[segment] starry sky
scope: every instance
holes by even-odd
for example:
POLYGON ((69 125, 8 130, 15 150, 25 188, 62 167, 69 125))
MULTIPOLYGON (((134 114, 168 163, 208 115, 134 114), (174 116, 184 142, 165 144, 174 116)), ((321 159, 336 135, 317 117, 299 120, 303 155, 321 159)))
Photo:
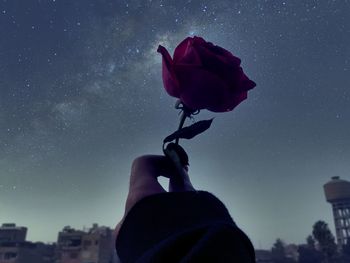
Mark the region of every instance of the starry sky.
POLYGON ((350 2, 346 0, 269 1, 125 0, 0 0, 0 223, 13 222, 29 228, 28 240, 52 242, 56 240, 58 231, 66 225, 82 228, 95 222, 113 227, 122 216, 127 190, 131 162, 137 156, 148 153, 161 154, 162 139, 177 129, 179 116, 174 107, 175 99, 166 94, 161 80, 161 56, 155 51, 160 43, 171 52, 181 40, 188 36, 196 35, 223 47, 242 59, 242 65, 247 75, 257 83, 257 87, 249 92, 249 98, 231 112, 221 114, 204 111, 196 116, 195 120, 216 117, 209 131, 191 140, 181 143, 190 156, 190 173, 195 187, 213 192, 225 203, 237 223, 250 237, 257 248, 269 248, 278 236, 287 242, 302 243, 311 232, 313 223, 320 219, 325 220, 334 232, 331 208, 325 201, 322 186, 334 175, 350 180, 350 17, 350 2))

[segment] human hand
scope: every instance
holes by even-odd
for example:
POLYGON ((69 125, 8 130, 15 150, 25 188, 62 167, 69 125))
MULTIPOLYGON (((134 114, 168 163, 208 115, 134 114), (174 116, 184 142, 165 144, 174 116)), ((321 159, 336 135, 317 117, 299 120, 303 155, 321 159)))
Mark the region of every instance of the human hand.
POLYGON ((158 176, 163 176, 169 179, 169 192, 182 191, 193 191, 195 190, 192 185, 189 178, 187 165, 179 168, 175 166, 173 162, 169 157, 157 155, 146 155, 136 158, 132 163, 129 187, 129 190, 125 206, 125 212, 123 218, 118 224, 115 230, 115 234, 117 235, 125 217, 132 207, 140 200, 148 196, 160 193, 166 193, 166 191, 158 181, 158 176))

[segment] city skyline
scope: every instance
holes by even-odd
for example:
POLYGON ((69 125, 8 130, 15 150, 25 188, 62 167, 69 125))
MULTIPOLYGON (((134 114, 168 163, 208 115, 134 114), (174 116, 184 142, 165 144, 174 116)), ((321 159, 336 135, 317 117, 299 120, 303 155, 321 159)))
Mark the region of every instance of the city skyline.
POLYGON ((0 262, 31 263, 51 263, 55 262, 66 263, 80 262, 103 263, 111 263, 118 262, 115 250, 113 247, 113 230, 107 227, 94 224, 89 228, 85 228, 82 230, 72 228, 67 226, 58 232, 58 236, 55 242, 50 244, 39 242, 34 243, 26 239, 27 227, 16 226, 13 222, 9 224, 4 224, 0 226, 0 262))
MULTIPOLYGON (((56 242, 52 243, 32 242, 26 239, 27 228, 22 226, 18 226, 14 223, 9 223, 0 225, 0 262, 4 262, 13 261, 17 263, 34 263, 65 262, 70 263, 87 262, 106 263, 119 262, 114 246, 113 229, 105 226, 100 226, 95 223, 89 228, 77 229, 67 226, 59 230, 56 242)), ((349 258, 349 250, 340 245, 344 245, 343 241, 339 240, 338 245, 339 251, 336 250, 335 238, 330 236, 328 246, 333 243, 333 252, 329 254, 322 253, 324 244, 321 240, 325 233, 329 231, 328 227, 322 220, 314 223, 312 236, 308 237, 307 243, 299 244, 289 243, 277 238, 275 244, 270 249, 263 249, 255 248, 256 262, 283 262, 288 259, 291 262, 321 262, 323 257, 330 258, 340 258, 343 262, 347 262, 349 258), (316 242, 316 245, 312 242, 316 242)), ((333 177, 331 182, 327 183, 328 190, 325 191, 328 198, 334 194, 338 194, 332 190, 338 187, 345 182, 333 177)), ((347 189, 350 183, 347 182, 347 189)))
POLYGON ((323 185, 335 175, 350 181, 350 93, 348 86, 350 82, 349 66, 350 50, 350 2, 345 0, 305 1, 215 1, 183 0, 175 1, 153 0, 103 0, 99 1, 37 0, 2 0, 0 4, 0 29, 4 36, 0 40, 0 223, 15 222, 30 229, 28 236, 29 240, 54 241, 58 230, 68 223, 77 229, 95 222, 114 227, 123 215, 131 163, 137 156, 145 154, 162 154, 162 140, 178 126, 178 112, 174 109, 175 99, 167 95, 163 87, 161 73, 161 56, 156 51, 159 43, 171 52, 184 37, 197 35, 228 50, 241 59, 244 71, 257 85, 234 111, 221 114, 204 111, 195 116, 195 120, 215 118, 210 129, 192 140, 181 142, 190 157, 190 175, 195 187, 212 192, 221 199, 238 225, 251 239, 255 247, 270 248, 277 237, 292 243, 302 243, 310 233, 312 225, 319 219, 326 221, 334 233, 332 210, 324 198, 323 185))
MULTIPOLYGON (((337 176, 334 176, 327 182, 323 185, 325 201, 331 203, 330 199, 335 198, 334 196, 341 196, 340 202, 342 209, 346 209, 349 207, 346 205, 341 205, 345 202, 343 198, 344 195, 348 196, 350 190, 349 186, 350 182, 343 179, 337 176), (332 191, 330 195, 326 189, 335 183, 336 186, 331 187, 332 190, 327 190, 332 191), (338 184, 342 185, 339 187, 338 184)), ((333 215, 332 220, 328 225, 331 231, 334 236, 334 239, 338 237, 337 241, 338 245, 342 245, 347 244, 342 240, 346 239, 346 235, 345 237, 340 233, 341 237, 340 239, 337 232, 335 227, 339 227, 348 229, 349 225, 340 225, 339 219, 344 217, 338 218, 336 214, 338 210, 337 209, 333 211, 333 215)), ((59 229, 64 229, 68 228, 73 229, 82 229, 82 231, 86 231, 90 228, 86 225, 82 226, 73 226, 68 223, 64 225, 59 229)), ((48 244, 52 244, 57 242, 57 240, 44 240, 46 241, 39 240, 27 240, 33 242, 43 242, 48 244)), ((278 235, 272 243, 279 239, 280 239, 288 244, 294 244, 296 243, 291 243, 286 239, 281 239, 278 235)), ((14 224, 17 225, 15 222, 0 222, 0 224, 6 225, 10 225, 14 224)), ((298 244, 305 244, 308 236, 312 234, 311 227, 310 228, 310 232, 305 237, 304 242, 298 244)), ((254 248, 259 249, 269 249, 269 247, 261 247, 261 244, 259 244, 254 248)), ((25 228, 25 235, 28 236, 29 229, 25 226, 20 226, 25 228)), ((99 226, 102 227, 107 227, 113 229, 115 226, 99 226)), ((97 223, 91 223, 93 228, 97 226, 97 223)), ((321 220, 322 221, 325 219, 319 218, 317 221, 321 220)), ((57 238, 59 238, 59 232, 57 232, 57 238)), ((348 218, 348 214, 346 214, 346 218, 348 218)), ((332 210, 332 207, 329 208, 332 210)))

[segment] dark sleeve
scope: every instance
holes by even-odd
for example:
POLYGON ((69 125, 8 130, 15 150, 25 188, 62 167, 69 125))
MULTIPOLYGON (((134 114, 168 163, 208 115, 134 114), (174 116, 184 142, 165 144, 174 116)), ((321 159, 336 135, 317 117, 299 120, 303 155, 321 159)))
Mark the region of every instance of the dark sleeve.
POLYGON ((122 263, 137 262, 255 262, 254 249, 248 237, 236 226, 223 203, 210 193, 202 191, 194 192, 175 192, 158 194, 146 197, 135 204, 126 217, 116 240, 116 249, 122 263))

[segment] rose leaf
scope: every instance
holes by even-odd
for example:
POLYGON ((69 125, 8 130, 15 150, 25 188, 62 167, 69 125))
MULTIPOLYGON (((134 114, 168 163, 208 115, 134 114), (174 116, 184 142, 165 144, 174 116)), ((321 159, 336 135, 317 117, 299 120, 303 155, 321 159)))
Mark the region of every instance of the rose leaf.
POLYGON ((212 119, 199 121, 189 126, 180 129, 176 131, 170 135, 165 138, 163 142, 164 143, 170 142, 179 138, 184 139, 190 139, 194 137, 199 134, 203 133, 205 131, 210 127, 213 120, 213 117, 212 119))

